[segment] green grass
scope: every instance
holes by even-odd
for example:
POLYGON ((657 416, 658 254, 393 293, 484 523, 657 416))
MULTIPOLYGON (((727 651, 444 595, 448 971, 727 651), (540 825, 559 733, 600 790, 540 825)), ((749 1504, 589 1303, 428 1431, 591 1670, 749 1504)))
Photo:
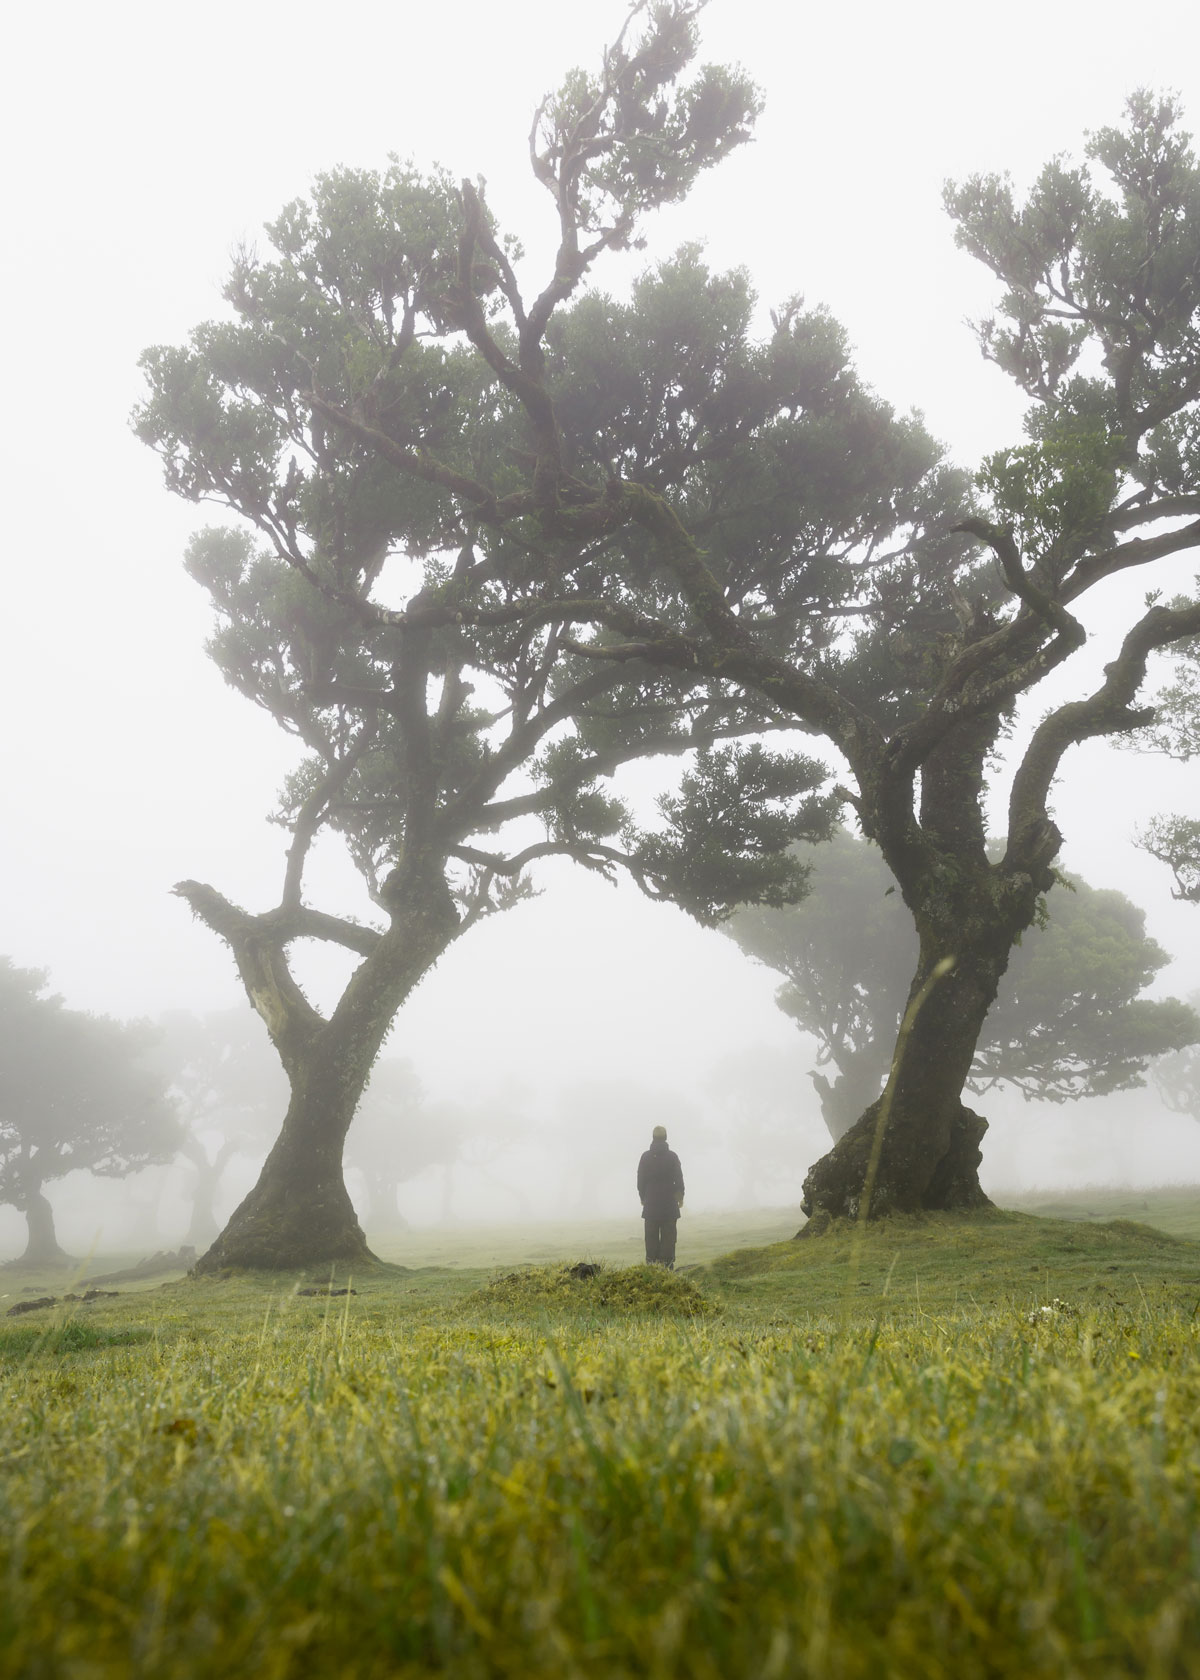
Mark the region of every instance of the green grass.
POLYGON ((1148 1224, 1179 1236, 1200 1240, 1200 1186, 1178 1185, 1135 1191, 1101 1188, 1070 1192, 1044 1192, 1009 1196, 1002 1199, 1004 1207, 1048 1217, 1100 1221, 1124 1218, 1148 1224))
POLYGON ((386 1267, 353 1279, 354 1296, 300 1297, 301 1277, 186 1281, 0 1322, 0 1674, 29 1680, 263 1676, 270 1680, 413 1676, 692 1680, 1128 1676, 1200 1678, 1200 1245, 1130 1221, 1107 1225, 1010 1213, 979 1219, 932 1218, 781 1244, 769 1217, 756 1244, 676 1275, 606 1264, 594 1278, 568 1279, 542 1237, 482 1267, 386 1267))
MULTIPOLYGON (((577 1219, 380 1232, 370 1232, 372 1247, 384 1260, 412 1267, 438 1266, 453 1269, 490 1270, 518 1264, 547 1264, 566 1258, 604 1261, 625 1266, 637 1264, 644 1256, 643 1227, 638 1217, 621 1219, 577 1219)), ((696 1213, 686 1208, 678 1228, 680 1265, 702 1263, 734 1248, 789 1239, 805 1221, 798 1208, 696 1213)))

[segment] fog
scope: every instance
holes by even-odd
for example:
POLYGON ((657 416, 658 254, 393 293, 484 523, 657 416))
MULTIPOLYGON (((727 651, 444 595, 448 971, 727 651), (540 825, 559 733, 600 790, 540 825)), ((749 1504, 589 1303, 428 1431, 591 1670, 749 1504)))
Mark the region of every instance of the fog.
MULTIPOLYGON (((0 873, 5 895, 0 949, 21 966, 46 968, 71 1007, 127 1018, 244 1006, 228 954, 168 890, 193 875, 255 910, 278 899, 283 837, 264 820, 292 754, 269 721, 224 687, 204 655, 209 609, 179 561, 188 535, 214 517, 167 494, 155 458, 128 431, 140 351, 217 314, 231 251, 331 165, 381 166, 390 152, 487 178, 490 203, 538 262, 550 247, 548 208, 528 177, 524 139, 539 96, 616 34, 623 5, 463 0, 450 15, 409 4, 343 16, 332 38, 327 9, 221 3, 197 13, 119 2, 110 7, 27 8, 9 28, 10 82, 0 123, 12 175, 1 276, 7 324, 4 430, 6 577, 3 618, 0 873)), ((1123 98, 1138 85, 1180 91, 1194 127, 1200 123, 1200 25, 1193 0, 1056 9, 1020 0, 996 14, 946 1, 786 10, 770 0, 715 0, 705 15, 703 57, 739 59, 766 90, 758 139, 647 227, 648 250, 602 268, 597 283, 618 290, 640 266, 699 238, 713 267, 746 264, 766 308, 799 291, 847 323, 862 374, 899 409, 917 408, 962 464, 1019 439, 1021 405, 1005 378, 982 362, 965 322, 986 312, 993 294, 983 271, 953 247, 941 183, 977 170, 1009 170, 1022 186, 1052 154, 1080 151, 1085 130, 1119 119, 1123 98)), ((556 864, 537 875, 541 897, 473 931, 449 952, 402 1013, 384 1054, 410 1062, 429 1100, 472 1116, 471 1144, 452 1171, 435 1165, 400 1186, 398 1211, 412 1223, 638 1212, 631 1178, 654 1112, 664 1112, 689 1179, 689 1206, 796 1205, 804 1170, 828 1145, 808 1076, 815 1052, 774 1005, 775 977, 678 912, 556 864)), ((989 1190, 1200 1181, 1200 1123, 1166 1113, 1152 1090, 1058 1108, 991 1093, 982 1180, 989 1190)), ((1192 771, 1094 743, 1071 754, 1056 804, 1067 868, 1131 895, 1174 960, 1153 992, 1181 996, 1200 990, 1199 911, 1173 902, 1164 870, 1132 845, 1135 827, 1158 808, 1197 809, 1192 771)), ((114 1184, 76 1174, 49 1187, 64 1245, 74 1250, 176 1242, 187 1221, 185 1172, 167 1167, 114 1184)), ((347 908, 347 868, 330 847, 318 856, 311 901, 347 908)), ((1128 588, 1141 600, 1141 580, 1112 586, 1093 625, 1098 669, 1128 588)), ((217 1207, 223 1216, 254 1179, 254 1155, 232 1162, 217 1207)), ((337 968, 327 956, 300 963, 315 1002, 332 995, 337 968)), ((21 1246, 24 1222, 0 1208, 0 1256, 21 1246)), ((1191 582, 1186 565, 1154 577, 1168 591, 1191 582)), ((1045 685, 1016 737, 1058 696, 1045 685)))

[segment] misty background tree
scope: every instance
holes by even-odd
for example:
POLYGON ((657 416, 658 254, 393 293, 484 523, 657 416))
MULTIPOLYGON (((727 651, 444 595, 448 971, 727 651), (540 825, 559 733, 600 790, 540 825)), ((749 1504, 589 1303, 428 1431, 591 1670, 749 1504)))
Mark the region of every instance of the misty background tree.
MULTIPOLYGON (((1165 1056, 1154 1065, 1153 1072, 1154 1085, 1165 1105, 1171 1112, 1186 1115, 1200 1122, 1200 1044, 1194 1042, 1175 1053, 1165 1056)), ((1195 993, 1189 1000, 1190 1006, 1200 1012, 1200 993, 1195 993)))
MULTIPOLYGON (((1078 877, 1065 877, 1053 889, 1045 918, 1026 930, 1014 951, 980 1036, 966 1088, 981 1095, 1002 1083, 1019 1090, 1026 1101, 1067 1102, 1146 1085, 1146 1068, 1200 1040, 1200 1017, 1184 1002, 1141 996, 1172 958, 1145 930, 1145 914, 1119 891, 1093 888, 1078 877)), ((915 927, 877 848, 843 828, 811 857, 810 893, 802 903, 778 910, 752 906, 738 912, 723 926, 745 952, 786 978, 776 995, 779 1007, 816 1041, 818 1066, 810 1072, 829 1134, 836 1142, 883 1091, 919 948, 915 927)))
POLYGON ((441 1167, 448 1179, 462 1148, 464 1128, 453 1106, 430 1099, 409 1059, 388 1056, 376 1062, 346 1141, 346 1165, 360 1174, 367 1197, 366 1220, 373 1229, 393 1229, 404 1224, 397 1201, 400 1187, 433 1167, 441 1167))
POLYGON ((172 1011, 158 1018, 149 1057, 168 1085, 181 1128, 177 1149, 191 1167, 189 1224, 182 1243, 200 1252, 207 1248, 220 1232, 214 1207, 226 1169, 236 1157, 262 1154, 274 1138, 280 1113, 286 1108, 287 1084, 260 1019, 243 1007, 197 1015, 184 1011, 172 1011))
POLYGON ((60 996, 50 993, 45 971, 18 968, 8 957, 0 957, 0 1201, 16 1207, 26 1218, 29 1239, 19 1264, 45 1266, 69 1261, 59 1245, 45 1185, 78 1169, 106 1177, 122 1177, 145 1166, 170 1160, 177 1148, 180 1129, 162 1078, 149 1056, 154 1032, 146 1023, 128 1024, 68 1009, 60 996))
MULTIPOLYGON (((304 757, 283 792, 275 818, 290 836, 279 905, 254 914, 197 880, 175 890, 231 950, 250 1001, 265 1022, 290 1084, 288 1111, 258 1180, 198 1268, 366 1259, 368 1250, 343 1180, 344 1139, 374 1061, 401 1004, 455 938, 527 894, 526 866, 556 854, 608 875, 623 867, 644 890, 711 922, 745 899, 782 902, 803 889, 789 843, 826 832, 835 803, 816 794, 826 771, 803 753, 720 742, 781 726, 770 704, 707 673, 665 671, 647 662, 598 665, 575 649, 551 597, 564 562, 586 569, 611 527, 612 494, 570 464, 586 450, 558 425, 545 381, 548 326, 600 254, 629 246, 642 213, 671 200, 748 135, 758 98, 743 76, 709 67, 682 81, 694 55, 696 3, 638 5, 595 79, 576 72, 540 112, 531 154, 535 170, 561 202, 560 241, 550 276, 526 306, 516 286, 517 245, 497 235, 477 188, 395 163, 383 174, 337 170, 269 227, 273 259, 242 252, 225 292, 234 319, 198 327, 188 346, 146 352, 147 398, 135 415, 136 432, 160 454, 173 492, 230 509, 242 523, 201 533, 186 560, 218 612, 211 653, 226 679, 293 735, 304 757), (623 763, 695 750, 649 832, 600 783, 623 763), (297 984, 288 951, 300 940, 329 941, 358 962, 335 1007, 325 1016, 297 984), (305 902, 306 871, 318 840, 341 841, 365 886, 361 901, 338 914, 305 902)), ((726 483, 705 493, 714 521, 741 516, 739 472, 761 418, 793 407, 807 371, 784 324, 777 351, 750 373, 750 406, 732 407, 725 427, 726 483)), ((678 477, 678 428, 657 422, 642 442, 647 475, 678 477)), ((676 352, 665 343, 643 368, 668 419, 676 352)), ((718 312, 704 327, 715 346, 725 328, 718 312)), ((600 354, 586 305, 579 329, 600 354)), ((744 314, 745 287, 720 300, 744 314)), ((696 287, 694 261, 671 284, 696 287)))
MULTIPOLYGON (((1189 763, 1200 754, 1200 638, 1193 638, 1171 649, 1168 663, 1170 678, 1155 694, 1156 716, 1152 726, 1138 733, 1129 743, 1134 750, 1156 752, 1182 763, 1189 763)), ((1138 845, 1169 868, 1174 878, 1173 896, 1182 902, 1200 903, 1200 817, 1188 813, 1166 812, 1155 815, 1137 834, 1138 845)))

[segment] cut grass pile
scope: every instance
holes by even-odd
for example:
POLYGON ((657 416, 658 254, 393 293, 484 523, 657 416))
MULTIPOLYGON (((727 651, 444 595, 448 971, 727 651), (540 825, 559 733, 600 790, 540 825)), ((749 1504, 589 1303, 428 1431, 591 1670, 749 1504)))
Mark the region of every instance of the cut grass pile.
POLYGON ((547 1311, 581 1314, 592 1311, 621 1316, 633 1314, 698 1318, 721 1312, 721 1305, 683 1276, 655 1266, 639 1265, 616 1269, 601 1264, 572 1267, 561 1265, 532 1267, 500 1276, 464 1298, 464 1307, 505 1314, 547 1311))
POLYGON ((0 1337, 0 1673, 30 1680, 205 1677, 588 1677, 960 1680, 964 1676, 1200 1677, 1200 1284, 1200 1246, 1130 1229, 1075 1228, 1073 1293, 1051 1265, 1066 1227, 1011 1219, 936 1221, 731 1256, 707 1272, 664 1280, 726 1310, 682 1317, 614 1310, 586 1293, 493 1292, 484 1280, 386 1272, 355 1279, 356 1296, 318 1300, 262 1278, 187 1284, 18 1321, 0 1337), (70 1343, 68 1327, 146 1333, 142 1344, 70 1343), (996 1299, 971 1298, 971 1272, 986 1256, 996 1299), (1124 1268, 1112 1298, 1085 1291, 1111 1265, 1124 1268))

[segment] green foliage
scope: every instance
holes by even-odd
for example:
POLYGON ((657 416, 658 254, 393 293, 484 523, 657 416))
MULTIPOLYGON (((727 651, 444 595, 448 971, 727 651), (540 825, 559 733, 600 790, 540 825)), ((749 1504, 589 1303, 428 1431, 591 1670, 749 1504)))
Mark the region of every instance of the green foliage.
POLYGON ((825 779, 824 766, 798 756, 773 754, 755 742, 747 747, 728 747, 698 752, 695 770, 682 775, 678 796, 664 796, 659 803, 666 826, 662 832, 640 835, 635 846, 638 865, 674 901, 703 923, 714 925, 725 919, 739 903, 754 902, 777 907, 798 900, 807 889, 808 868, 786 849, 796 838, 821 839, 829 832, 838 810, 836 796, 816 797, 809 791, 825 779))
MULTIPOLYGON (((745 598, 762 590, 776 556, 794 543, 797 516, 779 488, 804 473, 813 503, 799 514, 838 555, 860 544, 868 523, 897 518, 889 472, 897 449, 912 456, 902 496, 920 501, 931 448, 861 390, 848 370, 844 339, 827 318, 788 310, 767 352, 748 342, 753 299, 744 276, 710 276, 693 249, 639 282, 631 310, 575 291, 602 250, 631 244, 644 213, 685 193, 698 175, 748 138, 760 100, 741 72, 694 64, 698 0, 638 6, 594 77, 577 71, 540 107, 532 142, 534 171, 554 197, 563 235, 554 282, 534 306, 522 301, 511 264, 520 254, 475 188, 393 158, 387 170, 330 170, 266 228, 267 249, 240 251, 224 291, 233 319, 201 324, 187 345, 146 351, 147 396, 134 415, 136 433, 161 456, 169 489, 232 509, 240 524, 201 532, 186 559, 218 614, 210 652, 228 682, 303 743, 307 757, 282 790, 277 821, 339 834, 380 909, 395 909, 384 888, 415 834, 434 834, 464 924, 523 897, 522 860, 556 849, 606 873, 626 865, 666 896, 682 873, 625 850, 629 813, 601 784, 626 760, 777 726, 773 709, 703 674, 658 673, 647 661, 602 673, 566 645, 571 621, 542 607, 574 569, 576 585, 636 608, 643 587, 659 600, 643 535, 629 522, 605 541, 565 540, 550 504, 602 499, 614 467, 742 519, 756 436, 764 461, 752 499, 760 555, 739 586, 745 598), (557 450, 571 477, 547 498, 524 383, 536 374, 556 401, 557 450), (871 506, 840 480, 850 471, 872 487, 871 506), (526 847, 523 818, 543 824, 546 843, 526 847), (882 456, 862 468, 864 425, 882 456), (636 561, 636 576, 614 580, 612 559, 636 561)), ((766 854, 788 836, 769 795, 769 810, 723 880, 716 850, 682 882, 688 906, 709 917, 761 886, 776 898, 791 866, 766 854)), ((804 593, 828 587, 812 567, 804 593)))
MULTIPOLYGON (((659 491, 702 541, 704 565, 763 647, 803 662, 832 657, 838 614, 853 605, 860 645, 852 661, 837 660, 838 681, 853 683, 856 700, 881 718, 911 704, 913 666, 896 652, 908 632, 912 648, 937 649, 937 634, 960 635, 962 627, 945 592, 950 574, 971 603, 993 588, 982 569, 964 558, 968 545, 950 530, 970 502, 967 479, 941 464, 941 451, 916 418, 899 417, 864 384, 852 366, 846 332, 824 311, 794 298, 773 313, 771 334, 756 340, 751 329, 757 296, 744 271, 715 275, 692 244, 640 276, 627 303, 593 291, 556 316, 547 332, 547 373, 571 467, 601 478, 616 474, 659 491), (869 651, 889 678, 870 673, 856 684, 869 651)), ((650 534, 623 529, 593 587, 674 623, 686 621, 650 534)))
POLYGON ((762 101, 755 86, 740 71, 704 65, 690 83, 679 84, 698 48, 697 17, 707 0, 658 0, 644 9, 648 26, 637 40, 627 45, 628 22, 616 44, 607 51, 599 78, 576 70, 541 107, 534 132, 535 171, 568 202, 578 230, 619 249, 630 243, 638 218, 648 209, 684 198, 700 173, 749 140, 762 101))
POLYGON ((1200 1520, 1193 1464, 1200 1442, 1200 1334, 1193 1314, 1195 1247, 1131 1228, 1014 1218, 938 1220, 736 1256, 702 1281, 725 1314, 684 1320, 608 1312, 591 1302, 576 1316, 492 1309, 464 1295, 437 1308, 411 1274, 359 1282, 355 1297, 309 1300, 256 1283, 181 1287, 97 1305, 88 1328, 153 1332, 143 1346, 52 1348, 5 1363, 0 1438, 7 1520, 1 1538, 0 1673, 26 1675, 86 1664, 99 1673, 307 1677, 397 1674, 637 1676, 698 1680, 807 1669, 854 1677, 1190 1675, 1200 1630, 1191 1543, 1200 1520), (982 1303, 961 1292, 963 1251, 983 1261, 982 1303))
POLYGON ((609 838, 618 835, 631 819, 628 805, 600 789, 596 756, 577 734, 555 742, 540 755, 534 766, 534 773, 547 791, 541 812, 549 835, 568 844, 580 844, 585 837, 609 838))
POLYGON ((1174 897, 1190 902, 1200 902, 1200 820, 1176 814, 1156 816, 1139 835, 1139 844, 1152 855, 1169 866, 1175 878, 1174 897))
MULTIPOLYGON (((1141 91, 1128 101, 1124 126, 1103 128, 1089 138, 1084 165, 1052 160, 1019 206, 1008 178, 980 176, 945 191, 959 244, 986 264, 1006 285, 998 320, 985 321, 979 330, 983 348, 1036 402, 1030 427, 1043 441, 1075 422, 1083 433, 1107 437, 1125 472, 1151 494, 1187 494, 1196 484, 1191 372, 1199 346, 1195 322, 1200 300, 1200 175, 1175 101, 1141 91)), ((1101 499, 1104 473, 1067 469, 1076 480, 1073 498, 1084 512, 1092 498, 1101 499)), ((1095 456, 1095 442, 1085 444, 1085 456, 1095 456)), ((1061 520, 1066 507, 1049 510, 1061 520)))
POLYGON ((1022 553, 1057 581, 1086 545, 1101 531, 1118 493, 1121 440, 1070 417, 1050 423, 1035 443, 991 455, 976 480, 1002 518, 1010 524, 1022 553))

